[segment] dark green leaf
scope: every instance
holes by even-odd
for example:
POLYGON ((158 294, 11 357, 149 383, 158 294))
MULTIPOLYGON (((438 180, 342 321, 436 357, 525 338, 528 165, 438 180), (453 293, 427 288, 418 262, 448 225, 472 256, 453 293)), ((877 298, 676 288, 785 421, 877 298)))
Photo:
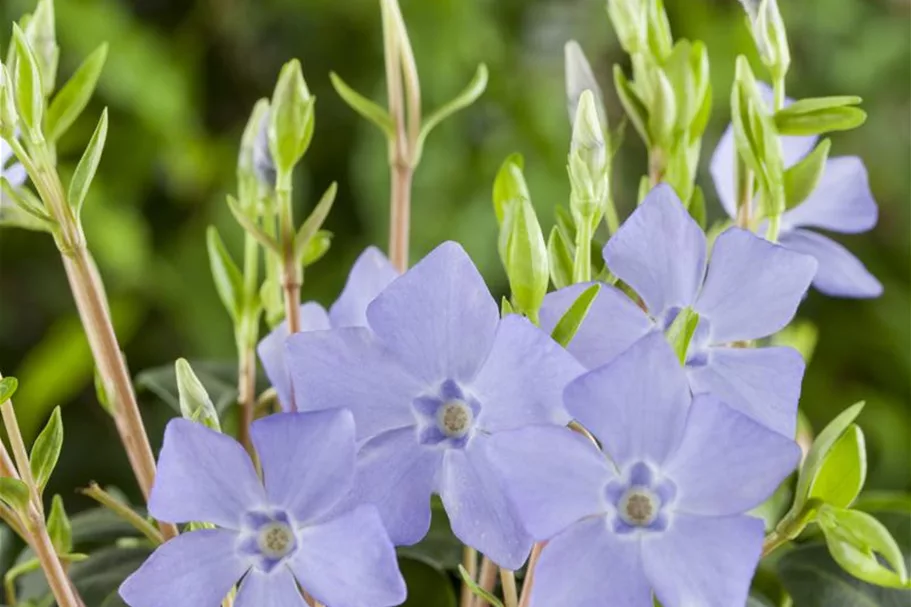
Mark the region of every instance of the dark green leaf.
POLYGON ((402 607, 456 607, 456 596, 452 585, 448 577, 444 572, 430 564, 419 560, 408 558, 403 558, 398 562, 407 586, 408 596, 402 607))
POLYGON ((794 208, 806 199, 816 188, 823 174, 831 145, 831 140, 825 139, 818 144, 814 150, 799 162, 787 169, 784 174, 784 182, 787 209, 794 208))
POLYGON ((56 95, 50 104, 46 119, 46 128, 47 136, 50 141, 55 141, 67 131, 86 107, 94 91, 106 60, 108 48, 107 44, 103 44, 88 57, 56 95))
POLYGON ((35 441, 30 456, 30 469, 39 493, 44 489, 57 464, 64 439, 64 433, 60 407, 58 406, 53 411, 47 424, 35 441))
POLYGON ((207 246, 211 271, 217 291, 227 311, 236 324, 239 319, 244 304, 243 299, 243 277, 238 267, 228 252, 215 226, 209 226, 207 233, 207 246))
POLYGON ((590 286, 582 292, 560 319, 557 323, 552 332, 552 339, 564 347, 568 346, 584 321, 593 302, 600 290, 600 284, 596 283, 590 286))

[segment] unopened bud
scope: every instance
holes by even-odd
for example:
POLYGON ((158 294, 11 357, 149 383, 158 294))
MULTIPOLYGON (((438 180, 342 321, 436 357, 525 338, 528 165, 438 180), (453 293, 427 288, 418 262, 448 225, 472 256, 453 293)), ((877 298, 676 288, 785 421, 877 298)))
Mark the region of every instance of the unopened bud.
POLYGON ((572 40, 565 44, 565 71, 567 102, 570 122, 574 123, 581 96, 585 90, 590 90, 595 97, 595 105, 598 112, 598 118, 603 128, 607 128, 607 120, 604 108, 603 93, 595 78, 591 67, 580 45, 576 41, 572 40))
POLYGON ((600 122, 593 93, 587 90, 581 95, 575 118, 569 160, 569 172, 571 184, 571 197, 570 204, 574 217, 589 219, 603 212, 607 199, 609 172, 609 158, 604 128, 600 122))
POLYGON ((648 40, 648 8, 644 0, 607 0, 607 11, 621 45, 628 54, 635 54, 647 50, 648 40))
POLYGON ((763 0, 758 4, 746 9, 750 17, 752 34, 758 50, 760 57, 776 79, 783 79, 790 66, 790 52, 784 23, 776 0, 763 0))
POLYGON ((518 311, 535 321, 547 291, 550 277, 547 246, 532 204, 527 198, 522 198, 511 205, 501 229, 501 251, 512 294, 512 303, 518 311))
POLYGON ((49 96, 54 92, 59 60, 59 49, 56 38, 55 15, 53 0, 40 0, 34 13, 29 20, 26 28, 25 33, 39 66, 43 91, 44 96, 49 96))
POLYGON ((6 67, 0 64, 0 137, 9 139, 14 136, 17 127, 18 119, 16 108, 15 93, 13 89, 14 85, 9 72, 6 67))
POLYGON ((289 62, 283 67, 273 94, 268 134, 269 148, 279 173, 289 175, 294 166, 298 163, 306 151, 312 138, 314 126, 314 100, 309 91, 302 74, 300 62, 296 59, 289 62))
POLYGON ((256 103, 243 133, 238 161, 238 178, 241 190, 240 195, 242 204, 246 204, 252 199, 256 199, 257 183, 274 190, 276 179, 276 170, 269 146, 269 134, 270 117, 269 100, 261 99, 256 103))
POLYGON ((205 388, 194 372, 188 361, 182 358, 176 361, 175 367, 181 413, 184 418, 199 423, 216 431, 220 431, 220 424, 217 412, 205 388))

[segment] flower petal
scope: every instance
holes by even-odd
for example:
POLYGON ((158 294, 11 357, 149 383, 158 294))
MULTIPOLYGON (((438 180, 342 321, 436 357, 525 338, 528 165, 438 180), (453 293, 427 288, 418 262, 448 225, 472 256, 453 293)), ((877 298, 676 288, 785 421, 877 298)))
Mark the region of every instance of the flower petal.
POLYGON ((606 453, 621 467, 632 460, 646 459, 658 464, 662 463, 678 442, 682 432, 690 401, 690 392, 685 373, 676 356, 660 333, 652 333, 635 344, 609 364, 583 375, 568 386, 564 396, 569 413, 600 440, 606 453))
POLYGON ((759 561, 764 528, 760 520, 745 516, 725 517, 700 517, 676 513, 669 528, 662 534, 642 540, 642 557, 646 573, 661 604, 674 606, 695 605, 702 607, 728 607, 746 604, 750 583, 759 561))
POLYGON ((459 244, 448 242, 439 246, 381 293, 367 308, 368 323, 386 347, 395 353, 412 373, 428 382, 436 383, 446 379, 465 381, 472 379, 488 355, 499 319, 498 307, 476 267, 459 244))
POLYGON ((677 495, 674 507, 678 512, 700 515, 724 516, 744 513, 758 505, 771 495, 788 474, 796 468, 800 458, 800 449, 794 441, 771 430, 729 407, 713 396, 701 395, 695 398, 691 406, 684 435, 680 445, 667 461, 662 471, 677 484, 677 495))
POLYGON ((782 234, 780 240, 782 246, 815 257, 818 262, 819 267, 812 285, 824 294, 836 297, 859 298, 872 298, 880 296, 883 291, 881 283, 864 267, 863 263, 841 245, 826 237, 807 230, 796 229, 782 234))
POLYGON ((496 472, 524 526, 536 541, 549 539, 570 525, 589 515, 606 512, 608 506, 603 489, 614 474, 604 454, 588 439, 570 429, 554 426, 531 426, 517 430, 499 433, 490 437, 487 448, 487 457, 496 472))
POLYGON ((21 186, 26 180, 28 176, 24 165, 19 163, 15 163, 3 169, 0 169, 0 174, 7 179, 12 187, 15 188, 21 186))
POLYGON ((406 598, 405 584, 397 565, 395 550, 375 509, 369 506, 362 506, 322 524, 303 528, 300 533, 301 548, 289 563, 303 588, 321 603, 335 607, 388 607, 401 604, 406 598))
POLYGON ((442 463, 442 451, 417 443, 417 430, 413 427, 405 427, 383 433, 367 441, 360 449, 353 497, 357 503, 375 505, 395 545, 411 545, 421 540, 428 533, 431 517, 430 497, 436 490, 436 479, 442 463))
POLYGON ((706 239, 704 233, 683 206, 673 189, 667 184, 657 185, 608 242, 603 251, 605 261, 612 272, 633 288, 645 302, 653 316, 660 318, 673 307, 685 307, 691 305, 704 276, 706 253, 706 239))
POLYGON ((688 366, 687 370, 693 394, 708 393, 761 424, 789 438, 795 435, 798 403, 805 364, 799 353, 788 347, 750 348, 729 348, 718 347, 709 349, 707 363, 702 366, 688 366))
POLYGON ((486 435, 476 435, 464 449, 453 448, 445 451, 440 482, 440 494, 454 534, 463 543, 478 550, 499 566, 512 570, 519 569, 528 557, 533 541, 519 520, 518 514, 508 499, 498 476, 491 468, 486 456, 486 435))
POLYGON ((815 274, 817 266, 813 258, 769 242, 745 230, 730 228, 716 239, 704 287, 694 307, 697 312, 709 322, 709 342, 718 344, 764 337, 780 330, 792 319, 815 274))
MULTIPOLYGON (((655 327, 652 321, 627 295, 613 286, 602 284, 587 314, 567 350, 589 370, 609 362, 655 327)), ((550 334, 564 314, 590 284, 575 284, 546 295, 540 313, 541 328, 550 334)))
POLYGON ((244 579, 234 602, 234 607, 307 607, 296 582, 290 570, 283 566, 275 568, 271 573, 264 573, 253 567, 244 579))
POLYGON ((584 371, 583 367, 565 350, 525 318, 517 315, 509 315, 500 322, 489 356, 470 387, 481 403, 481 411, 476 423, 485 430, 492 432, 540 423, 566 424, 571 420, 563 405, 562 394, 566 385, 584 371))
MULTIPOLYGON (((257 351, 267 376, 278 394, 279 400, 285 410, 289 410, 291 402, 291 384, 285 356, 285 341, 289 335, 287 321, 284 321, 258 343, 257 351)), ((330 328, 328 315, 323 307, 314 302, 307 302, 300 307, 302 331, 326 330, 330 328)))
POLYGON ((602 607, 609 604, 627 607, 652 607, 651 590, 642 568, 639 542, 618 536, 609 531, 605 517, 593 517, 577 523, 555 537, 545 546, 537 565, 531 597, 531 607, 602 607))
POLYGON ((827 161, 821 180, 809 197, 795 208, 785 213, 782 218, 783 227, 813 227, 845 233, 857 233, 866 231, 875 226, 878 216, 878 208, 870 188, 868 174, 862 160, 857 156, 833 158, 827 161))
POLYGON ((272 506, 287 509, 299 523, 310 521, 324 514, 350 491, 354 483, 356 447, 354 418, 349 411, 337 409, 312 413, 287 413, 274 415, 255 421, 251 428, 251 435, 262 466, 265 488, 272 506))
POLYGON ((371 301, 399 275, 386 257, 378 248, 371 246, 362 252, 353 265, 344 288, 339 297, 330 308, 329 316, 334 327, 367 326, 366 310, 371 301))
POLYGON ((263 506, 266 502, 265 492, 249 457, 241 445, 232 438, 209 429, 203 425, 183 419, 173 419, 167 426, 158 465, 158 470, 149 503, 149 513, 157 519, 175 523, 194 521, 207 522, 230 529, 239 529, 244 515, 247 511, 263 506))
POLYGON ((120 587, 119 594, 130 607, 194 607, 218 605, 250 566, 236 554, 237 533, 225 530, 200 530, 180 535, 159 547, 140 568, 126 579, 120 587))
POLYGON ((422 385, 405 371, 400 362, 379 344, 368 328, 343 328, 334 330, 294 334, 285 342, 297 408, 303 412, 333 408, 347 408, 354 414, 359 441, 393 428, 399 428, 414 422, 410 407, 411 400, 422 391, 422 385))

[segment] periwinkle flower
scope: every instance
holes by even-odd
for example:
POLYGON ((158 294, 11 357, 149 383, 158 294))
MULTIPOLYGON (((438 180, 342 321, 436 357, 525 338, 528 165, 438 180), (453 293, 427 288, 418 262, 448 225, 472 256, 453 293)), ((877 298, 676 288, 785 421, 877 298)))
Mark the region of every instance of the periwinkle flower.
POLYGON ((487 443, 495 433, 532 424, 566 424, 570 419, 562 405, 561 393, 566 384, 584 370, 571 356, 526 319, 512 314, 500 320, 498 307, 473 263, 458 243, 444 243, 383 291, 367 308, 367 326, 296 334, 287 339, 289 367, 297 404, 303 411, 343 406, 353 412, 361 445, 353 501, 376 504, 395 544, 416 544, 428 531, 431 517, 430 496, 439 493, 456 536, 508 569, 517 569, 525 560, 532 544, 489 467, 487 443))
MULTIPOLYGON (((589 369, 605 364, 647 334, 657 330, 668 332, 682 314, 698 314, 698 323, 685 354, 686 372, 693 394, 710 393, 759 422, 787 436, 793 436, 796 424, 796 410, 804 368, 803 360, 795 350, 786 347, 744 348, 737 343, 766 337, 783 328, 791 320, 814 275, 817 264, 813 258, 769 242, 745 230, 730 228, 717 237, 708 264, 706 237, 668 185, 658 185, 604 247, 604 258, 609 269, 640 296, 645 313, 617 289, 604 285, 569 349, 589 369)), ((546 330, 554 325, 586 285, 576 285, 549 295, 542 308, 541 323, 546 330)))
POLYGON ((20 186, 25 182, 27 176, 26 170, 22 164, 11 161, 13 154, 11 147, 3 138, 0 138, 0 176, 6 179, 14 189, 20 186))
POLYGON ((685 374, 670 347, 660 335, 653 334, 639 342, 609 364, 581 376, 565 389, 566 409, 598 439, 604 452, 585 437, 563 428, 539 426, 500 433, 490 439, 490 456, 525 526, 537 541, 547 541, 537 565, 531 597, 531 607, 571 606, 576 607, 652 607, 654 594, 664 607, 729 607, 745 604, 750 582, 759 560, 764 533, 763 522, 744 514, 767 498, 799 461, 800 450, 794 441, 769 430, 710 396, 691 397, 685 374))
POLYGON ((217 528, 187 532, 161 546, 120 588, 121 597, 132 607, 216 607, 242 577, 234 607, 305 607, 298 585, 322 603, 334 607, 380 607, 400 604, 405 598, 405 585, 397 566, 394 548, 374 507, 367 505, 347 509, 343 500, 353 484, 356 446, 353 417, 345 410, 310 413, 282 413, 254 422, 250 432, 263 470, 261 482, 252 462, 238 442, 196 423, 176 418, 167 427, 157 476, 149 504, 150 514, 159 520, 177 523, 197 521, 215 524, 217 528))
MULTIPOLYGON (((328 312, 317 302, 306 302, 300 307, 301 331, 313 331, 339 327, 367 326, 366 311, 368 305, 398 274, 386 257, 378 248, 371 246, 364 250, 354 263, 342 292, 328 312)), ((284 341, 289 334, 286 320, 261 341, 257 350, 267 376, 278 393, 280 403, 288 410, 292 394, 285 357, 284 341)))
MULTIPOLYGON (((867 171, 861 159, 855 156, 842 156, 828 159, 817 187, 804 201, 782 215, 779 239, 781 246, 816 257, 819 267, 812 286, 826 295, 850 298, 873 298, 882 294, 882 285, 855 256, 839 243, 808 228, 847 234, 864 233, 875 226, 878 218, 878 209, 870 189, 867 171)), ((735 188, 735 153, 733 131, 729 124, 711 158, 711 172, 716 190, 724 208, 731 217, 736 217, 737 203, 735 188)), ((789 137, 781 137, 785 168, 794 165, 814 149, 818 137, 789 137)), ((766 85, 759 83, 765 99, 770 103, 772 92, 766 85)))

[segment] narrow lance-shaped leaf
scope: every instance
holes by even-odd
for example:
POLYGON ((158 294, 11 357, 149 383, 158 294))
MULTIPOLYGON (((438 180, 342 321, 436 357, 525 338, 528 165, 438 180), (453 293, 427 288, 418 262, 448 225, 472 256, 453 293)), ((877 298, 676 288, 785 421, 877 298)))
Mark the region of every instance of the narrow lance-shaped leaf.
POLYGON ((343 79, 334 72, 330 72, 330 80, 337 93, 354 111, 375 125, 384 133, 387 138, 393 138, 395 134, 394 123, 387 110, 360 94, 345 83, 343 79))
POLYGON ((802 202, 814 191, 823 175, 831 146, 831 142, 828 138, 819 143, 813 151, 798 162, 786 170, 784 174, 784 184, 787 209, 793 208, 802 202))
POLYGON ((102 113, 101 118, 89 143, 74 173, 69 187, 68 198, 69 203, 77 217, 81 212, 82 207, 100 162, 106 140, 108 125, 108 114, 106 108, 102 113))
POLYGON ((175 363, 175 367, 179 397, 179 402, 182 416, 187 419, 204 425, 216 431, 220 431, 220 424, 217 412, 205 388, 194 372, 186 359, 180 358, 175 363))
POLYGON ((43 223, 49 228, 54 226, 55 222, 47 213, 41 205, 39 201, 26 195, 27 190, 24 187, 20 188, 14 188, 5 177, 0 177, 0 187, 4 196, 14 203, 19 208, 26 213, 43 223))
POLYGON ((228 252, 215 226, 210 226, 207 231, 207 246, 210 263, 210 267, 217 291, 226 309, 233 320, 237 322, 240 317, 243 306, 243 276, 236 264, 228 252))
POLYGON ((301 261, 303 266, 307 267, 319 261, 328 251, 330 247, 333 234, 326 230, 319 230, 310 240, 304 248, 301 261))
POLYGON ((863 110, 853 107, 837 107, 799 114, 778 112, 775 116, 775 123, 778 131, 781 135, 796 136, 809 136, 829 132, 849 130, 859 127, 866 121, 867 115, 863 110))
POLYGON ((13 24, 13 39, 16 50, 16 84, 15 88, 18 112, 25 126, 36 135, 39 133, 44 109, 44 99, 39 65, 25 35, 18 25, 13 24))
POLYGON ((649 121, 649 115, 646 107, 640 98, 632 88, 620 65, 614 65, 614 81, 616 90, 627 116, 633 125, 647 147, 651 145, 651 139, 647 125, 649 121))
POLYGON ((235 219, 243 229, 256 239, 260 244, 277 255, 281 255, 281 250, 279 245, 273 237, 269 235, 244 213, 235 197, 229 195, 227 198, 228 207, 235 219))
POLYGON ((555 288, 560 289, 573 284, 573 267, 574 253, 572 247, 567 241, 558 226, 553 226, 548 239, 548 252, 550 276, 555 288))
POLYGON ((89 102, 102 72, 106 60, 108 49, 107 44, 103 44, 86 59, 69 80, 54 97, 49 106, 46 119, 46 131, 48 139, 53 142, 63 135, 77 119, 89 102))
POLYGON ((440 123, 448 117, 475 102, 486 89, 488 78, 488 71, 485 64, 480 64, 473 78, 464 90, 452 100, 441 107, 430 115, 422 126, 415 147, 413 162, 417 163, 421 156, 425 140, 431 131, 440 123))
POLYGON ((60 407, 54 409, 47 424, 35 441, 30 456, 30 466, 32 475, 39 493, 43 491, 58 462, 64 439, 64 433, 60 407))
POLYGON ((845 508, 851 505, 862 489, 866 478, 867 466, 865 443, 863 432, 856 424, 851 424, 824 457, 818 473, 810 486, 809 497, 818 499, 830 505, 845 508))
POLYGON ((9 477, 0 477, 0 499, 15 510, 23 512, 27 509, 29 500, 29 494, 28 487, 20 480, 9 477))
POLYGON ((582 292, 560 319, 557 323, 552 332, 551 337, 564 348, 568 346, 577 333, 589 311, 595 299, 600 291, 600 285, 595 283, 582 292))
POLYGON ((310 214, 296 234, 294 244, 296 260, 300 263, 311 240, 325 222, 332 207, 337 193, 337 182, 332 182, 310 214))
POLYGON ((47 521, 47 530, 57 554, 61 555, 69 553, 73 550, 72 529, 70 520, 65 510, 61 495, 55 495, 53 499, 51 509, 47 521))
POLYGON ((481 587, 473 580, 467 570, 460 563, 459 568, 459 573, 463 581, 474 595, 482 599, 492 607, 504 607, 502 601, 494 595, 481 587))

